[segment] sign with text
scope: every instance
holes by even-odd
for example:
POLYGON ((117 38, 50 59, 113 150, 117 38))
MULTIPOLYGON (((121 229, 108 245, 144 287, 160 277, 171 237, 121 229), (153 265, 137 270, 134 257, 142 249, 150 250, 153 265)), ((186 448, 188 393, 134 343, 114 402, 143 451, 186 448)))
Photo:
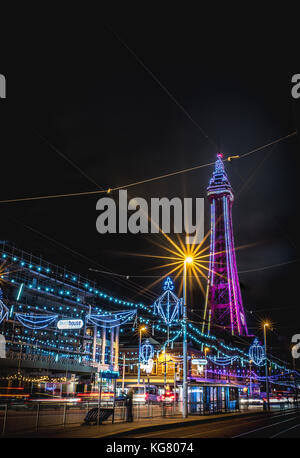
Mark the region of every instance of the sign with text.
POLYGON ((57 328, 60 329, 81 329, 83 326, 83 320, 79 319, 67 319, 65 320, 59 320, 57 324, 57 328))
POLYGON ((100 371, 100 375, 102 378, 111 379, 117 379, 119 376, 119 372, 117 371, 112 371, 109 370, 105 371, 100 371))
POLYGON ((207 365, 207 360, 205 359, 193 359, 192 362, 192 364, 197 365, 207 365))

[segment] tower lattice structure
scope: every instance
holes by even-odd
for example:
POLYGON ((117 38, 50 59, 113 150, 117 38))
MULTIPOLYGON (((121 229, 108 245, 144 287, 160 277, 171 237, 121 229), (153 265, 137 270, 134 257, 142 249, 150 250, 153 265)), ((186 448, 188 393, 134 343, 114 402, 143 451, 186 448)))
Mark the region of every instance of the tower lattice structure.
POLYGON ((218 153, 214 171, 207 190, 207 195, 210 202, 211 214, 211 224, 210 247, 209 270, 203 324, 202 330, 209 333, 212 325, 220 326, 229 330, 232 335, 239 335, 248 336, 248 331, 244 311, 237 269, 234 242, 232 219, 232 207, 234 199, 234 194, 226 173, 222 159, 222 154, 218 153))

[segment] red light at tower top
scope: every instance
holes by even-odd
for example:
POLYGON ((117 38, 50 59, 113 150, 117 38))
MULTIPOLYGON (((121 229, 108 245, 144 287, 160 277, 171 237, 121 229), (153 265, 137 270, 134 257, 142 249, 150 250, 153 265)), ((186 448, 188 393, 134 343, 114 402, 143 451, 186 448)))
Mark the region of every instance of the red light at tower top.
POLYGON ((217 155, 218 158, 222 159, 223 158, 223 154, 219 152, 217 155))

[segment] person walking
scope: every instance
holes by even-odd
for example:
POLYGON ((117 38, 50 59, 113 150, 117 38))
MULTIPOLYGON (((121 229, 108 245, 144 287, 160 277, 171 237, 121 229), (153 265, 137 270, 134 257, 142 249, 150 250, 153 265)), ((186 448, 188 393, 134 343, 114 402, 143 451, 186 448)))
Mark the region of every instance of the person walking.
POLYGON ((127 422, 133 422, 133 410, 132 412, 133 406, 133 390, 134 389, 130 388, 127 394, 126 399, 127 417, 127 422))

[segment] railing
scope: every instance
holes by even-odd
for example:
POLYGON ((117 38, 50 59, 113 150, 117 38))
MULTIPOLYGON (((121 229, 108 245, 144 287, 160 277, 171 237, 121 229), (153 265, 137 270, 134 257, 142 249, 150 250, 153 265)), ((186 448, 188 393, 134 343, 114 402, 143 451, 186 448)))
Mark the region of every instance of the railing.
POLYGON ((5 355, 9 359, 26 361, 39 362, 43 362, 51 364, 56 364, 54 363, 65 365, 78 365, 91 366, 90 362, 84 360, 80 361, 76 359, 68 358, 64 357, 60 357, 56 360, 55 356, 47 356, 34 354, 30 354, 10 351, 5 355))
MULTIPOLYGON (((109 408, 113 409, 113 417, 111 417, 104 423, 115 422, 126 422, 128 418, 127 413, 127 408, 124 401, 116 401, 114 407, 112 401, 102 401, 100 407, 97 400, 89 402, 56 402, 29 402, 4 404, 0 405, 0 434, 11 435, 16 435, 26 433, 33 433, 45 429, 56 427, 64 428, 68 426, 82 425, 87 414, 93 408, 105 409, 109 408)), ((132 408, 133 420, 137 421, 142 419, 164 417, 169 417, 177 415, 181 415, 182 409, 181 402, 169 403, 157 402, 159 403, 133 404, 132 408)))
MULTIPOLYGON (((0 405, 0 433, 10 435, 16 435, 24 433, 29 433, 53 427, 59 427, 64 428, 68 426, 82 425, 87 414, 93 408, 99 409, 98 420, 99 420, 101 409, 113 409, 113 414, 104 422, 124 422, 128 421, 128 408, 124 401, 116 401, 114 405, 112 401, 102 401, 99 406, 97 399, 89 402, 81 402, 70 400, 69 402, 33 401, 18 401, 0 405)), ((134 422, 143 419, 152 418, 182 416, 182 403, 180 402, 160 402, 134 403, 132 406, 132 414, 134 422)), ((202 415, 215 414, 227 411, 224 404, 214 403, 210 403, 208 407, 201 402, 189 403, 189 415, 202 415)), ((230 409, 231 412, 238 409, 238 404, 235 409, 230 409)))

